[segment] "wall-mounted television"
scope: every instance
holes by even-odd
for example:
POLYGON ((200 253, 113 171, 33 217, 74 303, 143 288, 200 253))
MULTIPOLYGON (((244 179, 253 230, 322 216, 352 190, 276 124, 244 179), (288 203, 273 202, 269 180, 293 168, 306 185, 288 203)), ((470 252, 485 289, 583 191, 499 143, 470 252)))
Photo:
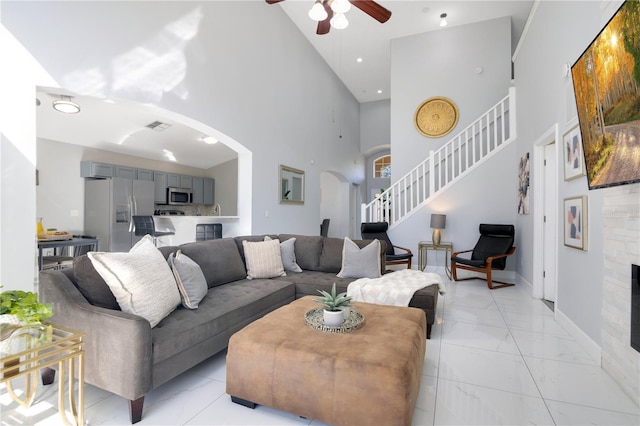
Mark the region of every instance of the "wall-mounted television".
POLYGON ((632 183, 640 182, 640 0, 627 0, 620 7, 606 25, 572 66, 571 70, 589 189, 601 188, 632 183))

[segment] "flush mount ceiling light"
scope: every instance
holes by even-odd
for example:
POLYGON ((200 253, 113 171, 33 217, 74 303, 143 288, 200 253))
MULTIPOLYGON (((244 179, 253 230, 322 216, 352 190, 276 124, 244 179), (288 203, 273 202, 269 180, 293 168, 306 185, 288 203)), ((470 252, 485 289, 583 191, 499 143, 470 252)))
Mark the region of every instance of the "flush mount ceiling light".
POLYGON ((444 27, 448 25, 446 18, 447 17, 447 13, 442 13, 440 16, 441 20, 440 21, 440 27, 444 27))
POLYGON ((80 106, 76 103, 71 100, 71 96, 67 96, 61 95, 61 99, 53 101, 52 105, 55 110, 65 113, 70 114, 74 114, 80 112, 80 106))

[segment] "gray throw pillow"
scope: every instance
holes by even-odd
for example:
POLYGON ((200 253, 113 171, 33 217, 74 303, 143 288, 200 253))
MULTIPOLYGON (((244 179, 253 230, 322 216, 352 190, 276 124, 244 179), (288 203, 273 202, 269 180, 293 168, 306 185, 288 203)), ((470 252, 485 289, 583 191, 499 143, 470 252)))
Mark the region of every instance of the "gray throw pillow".
MULTIPOLYGON (((296 238, 294 237, 280 243, 280 247, 282 263, 285 271, 298 272, 302 272, 302 270, 296 261, 295 252, 295 244, 296 238)), ((273 239, 268 236, 264 236, 264 241, 270 241, 273 239)))
POLYGON ((201 300, 206 296, 208 289, 206 279, 199 265, 186 255, 182 254, 181 249, 176 252, 169 255, 168 261, 176 281, 181 298, 182 304, 185 308, 192 309, 197 309, 201 300))
POLYGON ((376 239, 362 249, 350 239, 345 236, 342 257, 342 268, 337 276, 343 278, 377 278, 381 276, 380 253, 380 242, 376 239))

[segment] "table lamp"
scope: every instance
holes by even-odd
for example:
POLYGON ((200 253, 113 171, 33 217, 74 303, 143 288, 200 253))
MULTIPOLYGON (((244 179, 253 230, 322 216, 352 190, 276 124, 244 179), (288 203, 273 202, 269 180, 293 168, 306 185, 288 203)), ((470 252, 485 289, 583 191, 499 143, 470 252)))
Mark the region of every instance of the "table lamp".
POLYGON ((446 224, 446 215, 442 214, 431 214, 431 218, 430 227, 434 229, 432 236, 432 241, 434 245, 439 245, 441 241, 441 236, 440 229, 444 229, 446 224))

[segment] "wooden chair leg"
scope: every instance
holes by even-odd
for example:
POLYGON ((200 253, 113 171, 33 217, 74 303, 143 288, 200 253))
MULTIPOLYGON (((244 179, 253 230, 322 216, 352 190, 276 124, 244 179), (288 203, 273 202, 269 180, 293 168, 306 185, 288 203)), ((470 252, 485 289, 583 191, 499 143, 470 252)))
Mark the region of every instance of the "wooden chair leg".
POLYGON ((143 407, 144 401, 144 396, 143 396, 135 400, 129 400, 130 416, 130 420, 132 424, 134 424, 140 421, 142 416, 143 407))

